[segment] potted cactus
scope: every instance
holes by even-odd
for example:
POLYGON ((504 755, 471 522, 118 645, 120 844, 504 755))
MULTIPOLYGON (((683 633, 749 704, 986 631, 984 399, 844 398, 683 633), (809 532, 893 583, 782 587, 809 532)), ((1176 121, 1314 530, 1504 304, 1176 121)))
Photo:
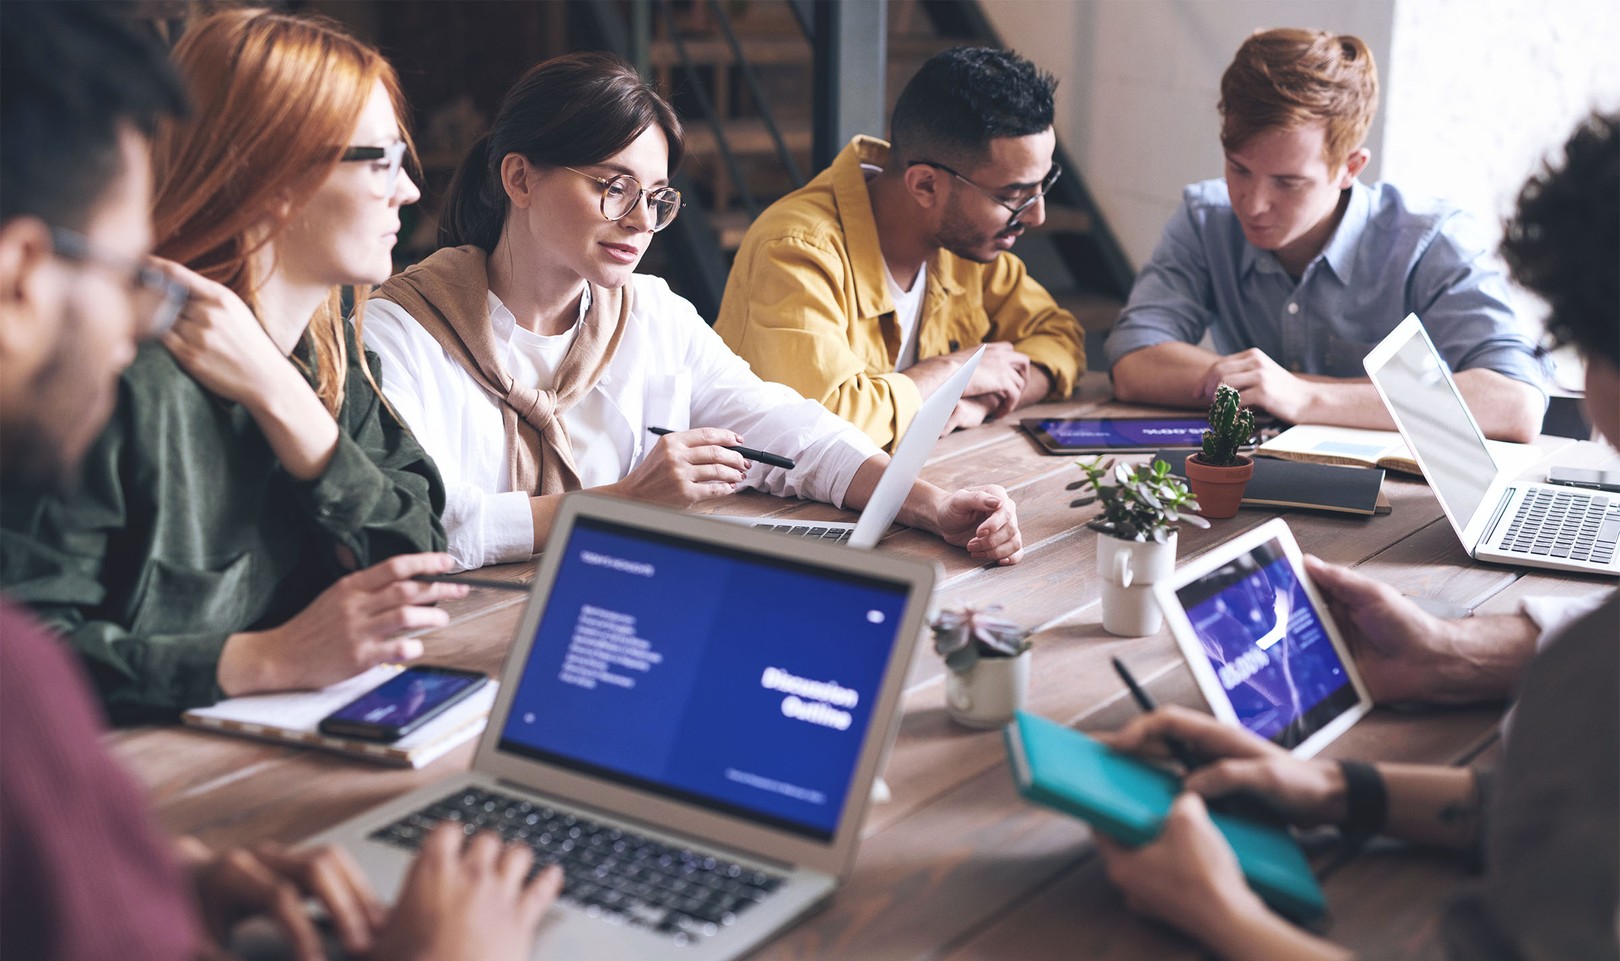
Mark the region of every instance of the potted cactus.
POLYGON ((1223 384, 1217 387, 1209 412, 1209 427, 1203 434, 1201 450, 1187 459, 1185 468, 1188 480, 1205 517, 1218 519, 1236 516, 1246 485, 1253 475, 1253 458, 1237 453, 1254 435, 1255 421, 1252 411, 1240 407, 1241 395, 1236 389, 1223 384))
POLYGON ((941 611, 931 622, 935 650, 943 657, 948 668, 946 690, 949 717, 962 725, 981 729, 1003 727, 1024 705, 1027 693, 1030 654, 1029 630, 999 615, 999 604, 980 608, 968 606, 941 611))
POLYGON ((1151 585, 1173 572, 1179 525, 1184 523, 1206 528, 1210 525, 1198 513, 1200 505, 1181 478, 1169 473, 1169 465, 1161 459, 1141 468, 1096 458, 1076 462, 1086 477, 1068 486, 1072 490, 1091 491, 1070 506, 1081 507, 1101 500, 1103 511, 1086 525, 1098 532, 1097 561, 1103 580, 1102 603, 1102 625, 1108 632, 1122 636, 1142 636, 1158 632, 1163 617, 1151 594, 1151 585))

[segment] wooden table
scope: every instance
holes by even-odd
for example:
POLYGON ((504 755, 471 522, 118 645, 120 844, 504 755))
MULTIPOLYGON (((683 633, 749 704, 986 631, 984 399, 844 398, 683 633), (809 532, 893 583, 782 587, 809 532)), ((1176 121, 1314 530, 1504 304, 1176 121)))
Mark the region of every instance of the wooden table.
MULTIPOLYGON (((941 661, 927 649, 919 652, 906 688, 901 734, 885 774, 894 798, 872 809, 853 875, 831 906, 756 953, 757 958, 963 959, 1192 958, 1201 953, 1177 934, 1133 917, 1107 882, 1083 823, 1023 803, 1011 785, 998 732, 970 732, 946 720, 941 661)), ((1113 729, 1137 713, 1107 661, 1122 654, 1160 703, 1202 703, 1168 633, 1140 639, 1115 638, 1101 630, 1094 533, 1083 526, 1096 508, 1073 509, 1066 485, 1080 476, 1069 459, 1045 456, 1012 425, 988 425, 941 440, 923 476, 944 488, 996 482, 1007 487, 1018 503, 1027 556, 1012 568, 982 568, 935 539, 913 531, 891 532, 882 549, 942 561, 945 573, 936 598, 942 605, 1000 603, 1018 620, 1037 626, 1029 709, 1083 729, 1113 729)), ((470 763, 471 745, 418 772, 383 769, 335 756, 170 727, 126 730, 110 735, 116 751, 139 774, 166 828, 216 844, 300 839, 406 790, 450 775, 470 763)), ((1475 563, 1465 555, 1426 484, 1391 473, 1385 485, 1394 512, 1371 518, 1293 512, 1288 519, 1304 549, 1417 593, 1492 612, 1511 612, 1521 597, 1536 594, 1586 595, 1613 586, 1602 578, 1538 573, 1475 563)), ((1465 871, 1447 857, 1388 844, 1350 853, 1331 841, 1312 850, 1333 911, 1322 932, 1370 957, 1435 958, 1438 909, 1465 871)), ((1328 748, 1326 756, 1466 765, 1492 758, 1501 707, 1394 712, 1380 708, 1328 748)), ((524 600, 522 595, 476 589, 451 606, 452 624, 425 638, 430 660, 498 672, 524 600)), ((1181 532, 1180 558, 1192 557, 1276 514, 1246 509, 1236 518, 1181 532)), ((833 508, 743 493, 710 509, 813 518, 843 517, 833 508)), ((1613 467, 1620 458, 1605 446, 1546 437, 1542 463, 1613 467)), ((1073 415, 1104 404, 1090 385, 1076 400, 1032 410, 1030 416, 1073 415)), ((531 564, 486 569, 489 576, 526 580, 531 564)))

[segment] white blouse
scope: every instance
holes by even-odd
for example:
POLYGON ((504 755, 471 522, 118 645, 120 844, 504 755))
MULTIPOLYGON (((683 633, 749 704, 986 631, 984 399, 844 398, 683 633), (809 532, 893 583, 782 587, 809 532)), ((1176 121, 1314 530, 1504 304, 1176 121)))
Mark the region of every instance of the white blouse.
MULTIPOLYGON (((646 428, 723 427, 740 434, 748 446, 793 458, 798 465, 790 471, 755 463, 744 484, 778 496, 795 496, 841 505, 858 465, 879 450, 862 432, 786 386, 762 381, 660 277, 633 275, 633 301, 627 329, 606 372, 590 392, 562 415, 586 489, 619 481, 643 461, 656 439, 646 428)), ((501 404, 398 305, 373 298, 364 307, 364 340, 382 359, 382 392, 439 467, 448 495, 442 521, 449 537, 449 552, 462 569, 524 559, 532 554, 534 535, 528 492, 511 491, 501 404)), ((509 373, 533 386, 548 386, 574 332, 543 338, 517 327, 513 314, 491 293, 489 317, 509 373)))

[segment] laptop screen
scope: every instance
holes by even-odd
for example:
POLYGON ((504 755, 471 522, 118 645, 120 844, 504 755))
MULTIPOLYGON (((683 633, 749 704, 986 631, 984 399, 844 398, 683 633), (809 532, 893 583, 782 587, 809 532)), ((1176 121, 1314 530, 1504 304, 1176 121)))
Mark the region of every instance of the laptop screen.
POLYGON ((1358 703, 1358 694, 1283 548, 1274 538, 1177 590, 1176 595, 1242 727, 1292 749, 1358 703))
POLYGON ((1459 528, 1466 527, 1484 499, 1497 472, 1496 465, 1442 361, 1420 329, 1405 340, 1383 366, 1370 374, 1378 381, 1390 411, 1421 464, 1432 489, 1451 514, 1459 528))
POLYGON ((500 749, 826 842, 834 836, 905 609, 909 587, 906 582, 858 575, 582 516, 574 524, 562 558, 501 734, 500 749))

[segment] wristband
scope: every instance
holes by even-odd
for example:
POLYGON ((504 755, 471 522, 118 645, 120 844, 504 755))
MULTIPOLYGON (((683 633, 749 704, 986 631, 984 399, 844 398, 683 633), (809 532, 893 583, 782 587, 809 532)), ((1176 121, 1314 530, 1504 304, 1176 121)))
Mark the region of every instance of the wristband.
POLYGON ((1345 781, 1346 799, 1346 816, 1341 830, 1345 835, 1355 837, 1370 837, 1380 832, 1385 824, 1388 812, 1388 793, 1382 777, 1372 765, 1355 761, 1339 761, 1339 766, 1345 781))

